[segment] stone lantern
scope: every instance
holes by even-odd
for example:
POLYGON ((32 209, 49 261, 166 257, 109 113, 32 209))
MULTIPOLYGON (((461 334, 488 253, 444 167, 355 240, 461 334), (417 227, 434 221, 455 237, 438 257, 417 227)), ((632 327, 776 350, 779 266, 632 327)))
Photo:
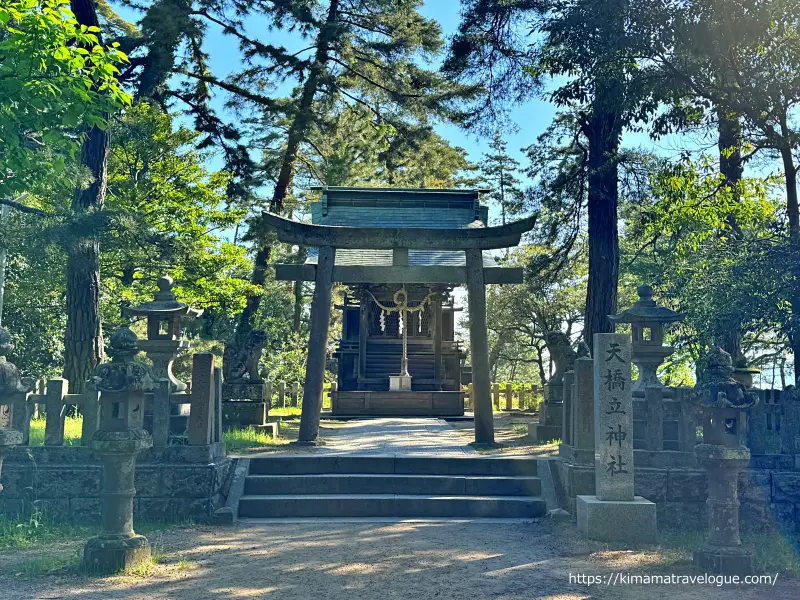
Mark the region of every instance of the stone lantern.
POLYGON ((648 386, 663 387, 657 376, 657 370, 664 360, 674 352, 674 347, 664 345, 664 325, 683 320, 683 316, 665 307, 658 306, 652 298, 652 289, 648 284, 637 287, 639 299, 632 307, 615 316, 608 316, 613 323, 630 323, 632 330, 632 361, 638 369, 638 379, 633 382, 632 391, 635 397, 643 397, 648 386))
POLYGON ((734 370, 731 355, 718 348, 711 351, 708 356, 708 369, 706 380, 696 386, 692 394, 692 401, 700 408, 703 421, 703 443, 694 446, 698 465, 706 467, 708 478, 709 533, 705 544, 694 553, 694 565, 705 572, 721 574, 751 574, 754 568, 753 557, 750 551, 742 547, 739 532, 738 474, 749 464, 750 450, 745 446, 746 436, 746 411, 758 402, 757 396, 733 378, 734 370))
MULTIPOLYGON (((23 433, 13 429, 15 410, 24 410, 27 393, 33 388, 27 381, 23 383, 16 366, 6 360, 6 355, 10 353, 14 347, 6 330, 0 327, 0 475, 2 475, 3 460, 13 447, 23 443, 23 433)), ((2 492, 2 483, 0 483, 0 492, 2 492)))
POLYGON ((750 367, 747 362, 745 357, 741 356, 737 361, 733 374, 733 378, 744 385, 748 389, 754 388, 753 376, 759 374, 763 371, 756 368, 750 367))
POLYGON ((153 363, 153 374, 156 379, 169 379, 171 386, 171 392, 184 392, 187 388, 187 384, 178 380, 172 372, 172 366, 176 358, 189 348, 189 342, 181 339, 181 321, 183 317, 196 318, 202 315, 203 310, 190 308, 187 304, 178 302, 173 292, 173 279, 165 274, 158 281, 159 290, 155 295, 154 300, 132 308, 126 308, 122 311, 127 316, 147 317, 147 340, 139 341, 139 347, 153 363))
POLYGON ((134 478, 137 454, 152 446, 152 437, 143 428, 144 395, 154 386, 150 366, 133 361, 139 351, 137 336, 127 327, 122 327, 113 333, 110 340, 112 361, 97 366, 94 376, 95 387, 100 393, 100 426, 92 438, 91 448, 101 456, 103 461, 103 485, 101 507, 101 533, 87 542, 84 549, 84 566, 92 572, 110 573, 146 562, 150 559, 151 549, 147 539, 134 533, 133 525, 134 478))

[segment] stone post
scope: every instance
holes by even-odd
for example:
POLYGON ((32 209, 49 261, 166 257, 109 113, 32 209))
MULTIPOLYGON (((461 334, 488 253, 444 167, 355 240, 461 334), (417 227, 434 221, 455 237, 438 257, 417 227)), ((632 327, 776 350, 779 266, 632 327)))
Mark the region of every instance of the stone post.
POLYGON ((293 382, 291 388, 291 407, 295 407, 299 406, 300 382, 293 382))
MULTIPOLYGON (((6 360, 6 355, 11 353, 14 347, 10 342, 11 338, 4 328, 0 327, 0 477, 2 473, 3 460, 13 447, 23 443, 23 433, 13 428, 16 421, 15 416, 16 411, 24 410, 25 416, 27 417, 26 397, 33 387, 33 382, 27 380, 23 383, 16 366, 6 360)), ((0 493, 3 488, 0 479, 0 493)))
POLYGON ((137 346, 138 338, 128 327, 122 327, 112 334, 110 341, 112 361, 97 366, 94 378, 96 389, 101 392, 101 423, 92 440, 91 448, 103 458, 101 514, 101 533, 87 542, 84 548, 83 565, 90 572, 111 573, 150 561, 151 549, 146 537, 135 534, 133 527, 133 507, 136 454, 152 446, 152 438, 143 427, 145 392, 152 389, 153 383, 150 367, 133 361, 139 350, 137 346))
MULTIPOLYGON (((222 388, 223 382, 222 369, 215 366, 213 374, 214 387, 213 414, 213 423, 212 442, 222 442, 223 438, 222 423, 223 423, 222 402, 222 388)), ((265 401, 268 408, 268 401, 265 396, 265 401)))
POLYGON ((511 383, 507 383, 505 390, 505 410, 508 412, 512 411, 513 405, 513 389, 511 383))
POLYGON ((587 465, 593 465, 595 440, 594 426, 595 422, 594 407, 594 377, 593 373, 594 365, 593 360, 588 357, 580 357, 575 361, 574 370, 574 403, 572 409, 573 418, 572 422, 573 458, 576 463, 587 465))
POLYGON ((519 409, 522 411, 526 410, 526 404, 527 400, 526 395, 527 394, 524 383, 519 387, 519 395, 518 399, 519 405, 519 409))
POLYGON ((209 445, 212 440, 214 405, 214 383, 213 378, 214 356, 211 352, 195 353, 193 357, 191 405, 188 432, 188 444, 195 446, 209 445))
POLYGON ((278 403, 281 408, 286 408, 286 384, 282 382, 277 385, 278 397, 278 403))
POLYGON ((572 446, 572 424, 574 373, 572 370, 564 373, 564 383, 563 388, 564 392, 562 403, 563 407, 562 424, 562 431, 561 440, 562 444, 572 446))
POLYGON ((659 385, 648 385, 645 389, 645 397, 647 421, 646 432, 646 449, 652 451, 663 451, 663 416, 664 412, 663 399, 663 387, 659 385))
POLYGON ((693 561, 696 567, 706 573, 747 575, 754 571, 753 555, 750 551, 742 547, 739 532, 738 476, 740 471, 748 466, 751 451, 745 447, 746 433, 746 411, 758 403, 758 398, 733 377, 733 365, 731 356, 717 347, 708 354, 706 380, 697 385, 691 399, 700 408, 703 420, 703 443, 696 445, 694 449, 698 464, 707 469, 708 483, 709 530, 706 543, 694 553, 693 561))
POLYGON ((68 380, 61 378, 56 378, 48 381, 45 397, 45 401, 47 409, 45 428, 44 445, 49 446, 63 446, 64 443, 65 407, 64 399, 68 391, 68 380))
POLYGON ((492 400, 493 410, 500 411, 500 387, 499 383, 494 383, 492 387, 492 400))
POLYGON ((81 441, 82 445, 89 446, 94 435, 100 425, 100 394, 96 389, 92 380, 87 387, 82 396, 80 408, 83 417, 81 441))
POLYGON ((656 504, 634 494, 633 417, 631 363, 631 343, 628 334, 608 334, 594 335, 593 361, 595 432, 595 475, 596 495, 577 495, 576 500, 578 530, 592 540, 608 542, 653 542, 656 536, 656 504))

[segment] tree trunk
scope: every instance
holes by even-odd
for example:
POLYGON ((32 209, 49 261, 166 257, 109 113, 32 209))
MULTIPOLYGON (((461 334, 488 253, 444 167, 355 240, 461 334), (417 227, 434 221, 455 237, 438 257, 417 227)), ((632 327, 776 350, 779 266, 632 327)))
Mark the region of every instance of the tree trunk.
MULTIPOLYGON (((329 58, 329 50, 337 32, 339 0, 330 0, 329 10, 325 24, 320 30, 317 40, 317 47, 315 59, 310 68, 308 76, 305 82, 296 114, 288 133, 287 144, 269 210, 278 214, 283 210, 284 202, 292 182, 295 164, 300 146, 304 139, 313 120, 313 102, 329 58)), ((240 317, 237 329, 237 338, 241 339, 253 328, 252 321, 261 304, 261 294, 247 297, 247 307, 240 317)), ((251 283, 262 289, 265 273, 271 253, 271 247, 263 241, 254 261, 254 267, 251 283)))
POLYGON ((797 266, 800 261, 800 210, 798 206, 797 169, 794 163, 791 147, 787 146, 780 149, 785 174, 787 201, 787 214, 789 225, 789 233, 790 255, 794 260, 795 268, 795 284, 791 296, 791 319, 790 344, 793 355, 793 361, 795 380, 795 385, 800 385, 800 266, 797 266))
MULTIPOLYGON (((603 105, 614 105, 602 99, 594 102, 593 113, 584 130, 589 142, 588 173, 588 228, 589 264, 584 331, 584 338, 591 348, 594 333, 609 333, 615 330, 608 316, 616 313, 619 272, 618 207, 618 182, 617 157, 620 141, 620 131, 616 114, 604 109, 603 105)), ((601 89, 597 91, 598 96, 604 93, 601 89)))
MULTIPOLYGON (((741 125, 738 117, 722 108, 718 108, 718 135, 719 167, 726 186, 733 190, 734 197, 738 199, 738 185, 743 175, 743 169, 740 146, 741 138, 741 125)), ((742 356, 741 345, 742 334, 740 321, 733 318, 719 325, 718 331, 714 332, 715 343, 724 350, 730 354, 735 364, 742 356)), ((731 244, 740 238, 741 231, 735 218, 732 214, 727 219, 732 231, 731 244)))
MULTIPOLYGON (((95 234, 87 236, 76 235, 67 242, 67 262, 66 303, 67 321, 65 339, 65 362, 63 375, 69 381, 71 393, 81 393, 84 389, 86 381, 93 375, 94 369, 104 358, 100 310, 100 291, 99 242, 95 234)), ((77 217, 85 215, 90 211, 102 208, 106 193, 109 138, 107 131, 92 126, 84 140, 81 153, 81 162, 91 173, 94 181, 85 189, 76 189, 72 201, 72 210, 77 217)), ((71 0, 71 9, 79 23, 86 26, 100 26, 93 0, 71 0)))

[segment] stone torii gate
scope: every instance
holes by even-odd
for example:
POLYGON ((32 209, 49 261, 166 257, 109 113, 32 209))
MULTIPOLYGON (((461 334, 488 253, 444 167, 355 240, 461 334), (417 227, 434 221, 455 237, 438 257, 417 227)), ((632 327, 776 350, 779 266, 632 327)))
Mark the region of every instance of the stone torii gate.
POLYGON ((521 271, 517 269, 484 268, 482 251, 518 246, 522 234, 534 228, 536 216, 502 226, 453 229, 434 229, 387 227, 356 227, 304 224, 285 219, 272 213, 263 213, 266 224, 275 230, 280 242, 319 248, 317 265, 276 265, 279 278, 315 281, 311 307, 310 334, 302 411, 298 444, 316 445, 319 431, 331 307, 331 292, 334 281, 360 282, 433 283, 467 284, 468 292, 475 426, 475 442, 479 444, 494 444, 494 433, 490 386, 485 285, 489 283, 522 283, 521 271), (393 250, 393 266, 381 266, 335 267, 336 248, 344 249, 393 250), (408 249, 465 251, 466 266, 408 266, 408 249))

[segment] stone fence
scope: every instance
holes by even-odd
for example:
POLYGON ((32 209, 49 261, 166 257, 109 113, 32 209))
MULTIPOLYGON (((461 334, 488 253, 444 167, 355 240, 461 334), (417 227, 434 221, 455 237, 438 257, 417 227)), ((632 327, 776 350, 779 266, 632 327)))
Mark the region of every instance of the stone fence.
MULTIPOLYGON (((536 384, 506 382, 502 383, 491 383, 492 405, 494 410, 501 410, 509 412, 513 410, 531 410, 537 408, 543 398, 544 388, 536 384)), ((472 410, 474 404, 473 397, 473 385, 469 384, 463 388, 467 410, 472 410)))
MULTIPOLYGON (((657 504, 659 526, 702 530, 706 527, 708 488, 706 471, 697 464, 694 451, 701 429, 700 416, 689 400, 690 388, 647 386, 642 397, 633 397, 633 432, 635 493, 657 504)), ((751 452, 749 467, 739 474, 739 491, 742 526, 747 529, 761 529, 776 526, 795 532, 800 528, 800 401, 792 400, 784 390, 751 390, 759 396, 759 403, 749 411, 747 426, 747 445, 751 452)), ((550 461, 560 506, 575 515, 575 496, 595 494, 594 376, 590 357, 576 360, 574 371, 565 375, 562 435, 558 458, 550 461)))
MULTIPOLYGON (((209 353, 198 353, 193 356, 192 387, 183 392, 173 392, 167 379, 156 380, 154 391, 145 396, 145 426, 153 438, 153 447, 137 456, 134 510, 137 518, 147 521, 178 520, 211 521, 215 510, 223 504, 233 461, 225 455, 221 423, 220 389, 222 384, 220 369, 214 367, 214 357, 209 353)), ((100 392, 90 390, 82 394, 69 394, 66 380, 57 378, 35 387, 35 393, 17 395, 9 424, 0 422, 0 428, 9 426, 23 433, 23 443, 8 452, 1 475, 3 490, 0 494, 0 514, 11 516, 28 515, 37 509, 60 522, 95 522, 100 516, 102 465, 99 457, 88 445, 99 425, 100 392), (64 438, 65 417, 70 406, 77 406, 83 416, 80 446, 66 446, 64 438), (30 419, 43 407, 45 414, 44 446, 30 446, 30 419)), ((0 396, 0 406, 8 401, 0 396)))

